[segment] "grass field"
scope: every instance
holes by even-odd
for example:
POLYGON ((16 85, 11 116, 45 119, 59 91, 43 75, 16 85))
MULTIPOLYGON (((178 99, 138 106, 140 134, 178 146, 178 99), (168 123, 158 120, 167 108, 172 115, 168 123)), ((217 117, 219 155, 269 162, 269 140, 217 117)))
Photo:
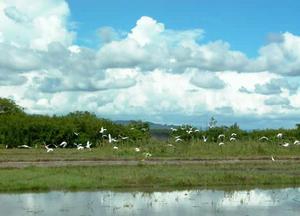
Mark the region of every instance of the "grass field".
POLYGON ((189 188, 240 187, 246 188, 267 187, 271 187, 300 186, 300 164, 282 163, 253 163, 246 166, 243 164, 193 165, 184 166, 180 165, 145 165, 141 164, 136 166, 114 166, 78 167, 40 168, 32 167, 21 169, 12 168, 8 169, 0 169, 0 192, 28 191, 70 190, 122 189, 163 190, 170 189, 189 188))
POLYGON ((141 161, 138 165, 130 166, 124 165, 78 166, 44 167, 11 168, 0 168, 0 192, 28 191, 69 190, 125 189, 136 189, 157 190, 183 188, 248 187, 271 187, 300 186, 300 164, 298 160, 300 156, 300 146, 292 145, 286 148, 274 143, 244 142, 225 143, 222 147, 214 143, 193 142, 189 143, 176 143, 160 142, 150 141, 149 143, 125 144, 118 144, 119 149, 115 150, 108 144, 91 150, 63 149, 56 149, 48 154, 44 148, 22 149, 10 149, 0 148, 0 162, 17 161, 56 161, 107 160, 130 159, 139 161, 145 159, 144 152, 150 152, 153 156, 146 160, 167 160, 176 159, 180 160, 205 159, 217 160, 236 159, 259 159, 249 163, 237 163, 185 164, 168 165, 164 164, 146 165, 141 161), (135 152, 135 147, 140 147, 140 152, 135 152), (271 156, 275 157, 275 161, 271 162, 271 156), (284 163, 279 159, 286 159, 284 163))
POLYGON ((0 148, 0 161, 36 161, 59 160, 92 160, 115 159, 142 159, 146 156, 144 153, 149 152, 153 156, 150 158, 169 159, 218 159, 241 158, 269 158, 272 156, 279 158, 283 158, 300 157, 300 146, 292 145, 288 147, 283 147, 276 143, 252 142, 229 142, 222 146, 218 146, 218 144, 214 143, 193 142, 189 143, 172 143, 172 147, 169 142, 162 142, 150 141, 146 143, 126 144, 118 144, 119 150, 114 150, 112 145, 108 144, 91 149, 93 150, 61 149, 54 149, 54 152, 47 153, 45 149, 41 148, 25 149, 9 149, 0 148), (135 147, 138 147, 142 150, 139 152, 135 152, 135 147))

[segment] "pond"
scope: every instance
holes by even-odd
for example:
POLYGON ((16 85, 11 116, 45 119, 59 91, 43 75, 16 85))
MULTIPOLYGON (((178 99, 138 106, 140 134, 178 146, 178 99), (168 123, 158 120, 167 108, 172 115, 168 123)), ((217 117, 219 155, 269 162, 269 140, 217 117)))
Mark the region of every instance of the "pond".
POLYGON ((146 192, 117 192, 107 191, 85 192, 59 192, 35 193, 7 194, 0 194, 0 215, 10 216, 33 215, 49 216, 58 215, 82 215, 86 216, 91 215, 167 215, 171 216, 196 215, 220 215, 225 216, 240 215, 289 216, 300 215, 300 188, 288 188, 284 189, 261 190, 259 189, 244 191, 237 191, 227 192, 220 190, 199 190, 144 193, 146 192))

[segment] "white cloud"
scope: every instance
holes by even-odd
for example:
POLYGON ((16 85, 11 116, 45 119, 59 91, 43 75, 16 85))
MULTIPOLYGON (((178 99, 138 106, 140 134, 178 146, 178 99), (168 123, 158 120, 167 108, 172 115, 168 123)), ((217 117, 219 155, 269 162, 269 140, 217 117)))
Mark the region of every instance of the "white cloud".
POLYGON ((20 12, 15 6, 10 6, 12 7, 8 7, 4 9, 4 12, 6 16, 18 23, 25 23, 29 21, 29 18, 25 15, 20 12))
POLYGON ((5 0, 0 2, 0 54, 0 69, 0 96, 15 98, 19 104, 27 107, 29 112, 50 113, 63 113, 79 109, 92 111, 105 116, 146 118, 161 121, 167 119, 192 118, 212 114, 237 117, 250 116, 258 118, 273 117, 279 113, 283 115, 300 115, 297 110, 300 106, 298 98, 300 93, 298 88, 300 81, 295 75, 300 75, 300 37, 289 33, 282 34, 260 49, 258 58, 250 59, 243 53, 231 49, 230 44, 221 40, 203 43, 204 29, 180 30, 169 29, 163 24, 150 17, 141 17, 129 33, 121 38, 117 31, 110 27, 105 27, 98 30, 101 41, 101 47, 92 49, 80 46, 74 43, 75 33, 68 29, 68 18, 70 14, 68 4, 63 0, 26 1, 16 0, 5 0))
POLYGON ((289 99, 284 97, 279 96, 275 97, 277 96, 272 96, 274 97, 271 97, 267 99, 266 99, 264 103, 267 105, 273 106, 274 105, 290 105, 290 103, 289 99))
POLYGON ((192 84, 200 88, 211 89, 223 89, 225 86, 225 84, 215 73, 211 72, 206 72, 196 71, 190 80, 191 84, 192 84))
POLYGON ((24 1, 20 0, 2 0, 0 3, 0 28, 3 34, 3 39, 9 43, 14 43, 20 46, 24 46, 40 50, 46 50, 48 45, 53 42, 59 42, 65 45, 70 45, 74 39, 74 33, 67 29, 67 20, 70 13, 68 5, 64 0, 45 0, 41 1, 29 0, 24 1))

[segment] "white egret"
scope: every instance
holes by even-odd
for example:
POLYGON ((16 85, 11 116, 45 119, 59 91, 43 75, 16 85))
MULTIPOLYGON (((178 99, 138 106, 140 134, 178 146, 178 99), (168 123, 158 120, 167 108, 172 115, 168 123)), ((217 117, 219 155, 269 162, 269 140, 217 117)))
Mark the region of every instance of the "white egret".
POLYGON ((225 137, 225 135, 224 134, 220 134, 218 137, 218 139, 224 139, 225 137))
POLYGON ((65 141, 63 141, 59 146, 63 148, 65 148, 67 146, 67 142, 65 141))
POLYGON ((74 143, 75 147, 76 145, 77 150, 83 150, 85 148, 81 145, 83 144, 78 144, 74 143))
POLYGON ((146 158, 153 156, 152 155, 152 154, 148 152, 147 152, 145 153, 144 154, 146 158))
POLYGON ((117 139, 111 137, 111 134, 109 134, 108 133, 109 143, 116 142, 117 142, 117 139))
POLYGON ((91 147, 92 143, 89 141, 87 141, 86 146, 85 148, 90 149, 91 149, 91 147))
POLYGON ((190 130, 186 130, 187 133, 190 134, 193 132, 193 128, 188 129, 190 130))
POLYGON ((290 144, 286 142, 287 143, 282 144, 283 147, 288 147, 290 144))
POLYGON ((231 137, 230 139, 231 143, 232 141, 236 141, 236 138, 235 137, 231 137))
POLYGON ((47 153, 55 151, 54 150, 54 149, 49 147, 46 145, 45 144, 45 148, 47 152, 47 153))
POLYGON ((283 137, 283 134, 281 133, 279 133, 275 136, 280 139, 283 137))
POLYGON ((271 160, 274 161, 275 161, 274 157, 272 156, 271 155, 271 160))
POLYGON ((125 136, 124 137, 120 135, 119 136, 122 140, 126 140, 130 138, 129 137, 125 136))
POLYGON ((268 141, 269 139, 265 136, 263 136, 259 138, 259 141, 268 141))
POLYGON ((294 145, 300 145, 300 141, 298 140, 297 139, 294 143, 294 145))
POLYGON ((102 126, 99 132, 100 133, 102 134, 106 131, 108 130, 102 126))
POLYGON ((181 138, 177 138, 176 140, 175 138, 175 142, 179 142, 183 141, 181 138))
POLYGON ((20 148, 30 149, 33 148, 27 145, 21 145, 17 147, 20 148))

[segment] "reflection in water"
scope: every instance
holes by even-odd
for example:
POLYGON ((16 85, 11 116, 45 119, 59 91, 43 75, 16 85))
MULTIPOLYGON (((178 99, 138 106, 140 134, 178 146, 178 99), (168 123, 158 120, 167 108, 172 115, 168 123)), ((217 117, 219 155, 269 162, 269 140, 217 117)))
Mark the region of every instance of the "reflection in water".
POLYGON ((42 193, 12 194, 0 194, 0 211, 1 215, 39 215, 43 216, 50 215, 130 215, 218 215, 226 216, 239 215, 263 215, 282 216, 299 215, 300 209, 300 188, 289 188, 287 189, 265 190, 256 190, 229 192, 208 190, 204 190, 144 193, 140 192, 110 192, 106 191, 94 192, 56 192, 42 193))

